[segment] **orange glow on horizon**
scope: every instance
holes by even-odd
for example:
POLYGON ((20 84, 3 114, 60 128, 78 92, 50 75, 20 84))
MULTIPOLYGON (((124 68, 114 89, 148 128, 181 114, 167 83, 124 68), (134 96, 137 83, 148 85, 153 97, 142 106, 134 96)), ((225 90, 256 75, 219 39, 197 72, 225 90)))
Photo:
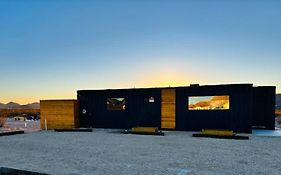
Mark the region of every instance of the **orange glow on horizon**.
MULTIPOLYGON (((17 94, 10 93, 12 94, 5 93, 7 94, 0 94, 0 103, 4 103, 15 102, 21 104, 26 104, 35 102, 39 102, 40 100, 53 99, 76 99, 76 91, 86 89, 113 89, 134 88, 132 87, 139 88, 168 87, 187 86, 191 84, 197 84, 197 83, 201 85, 206 84, 219 84, 215 82, 206 82, 206 80, 199 75, 191 72, 187 74, 182 71, 178 70, 172 70, 168 68, 158 70, 146 71, 142 74, 137 75, 134 77, 134 81, 130 81, 130 80, 118 83, 113 83, 111 84, 106 82, 102 86, 98 86, 94 83, 85 85, 81 84, 81 86, 77 87, 73 87, 66 90, 62 87, 55 89, 50 90, 46 89, 35 92, 27 92, 29 93, 20 92, 17 94)), ((277 86, 276 91, 277 95, 281 93, 281 87, 277 86)))
POLYGON ((49 92, 42 95, 37 93, 35 94, 21 94, 17 96, 13 95, 6 95, 0 99, 0 103, 2 103, 6 104, 10 102, 14 102, 23 105, 36 102, 40 102, 40 100, 53 99, 76 99, 76 91, 75 91, 67 93, 68 92, 61 93, 63 92, 57 92, 53 93, 49 92))

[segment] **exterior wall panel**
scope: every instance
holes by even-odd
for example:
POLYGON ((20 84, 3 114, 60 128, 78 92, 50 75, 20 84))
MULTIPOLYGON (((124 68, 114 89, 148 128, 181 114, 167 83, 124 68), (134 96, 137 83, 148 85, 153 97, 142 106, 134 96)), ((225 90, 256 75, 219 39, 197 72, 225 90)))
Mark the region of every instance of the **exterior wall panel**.
POLYGON ((161 92, 161 128, 164 129, 175 129, 175 121, 176 119, 175 115, 176 98, 175 100, 176 96, 175 97, 176 92, 175 89, 162 89, 161 92))
POLYGON ((254 87, 254 101, 253 99, 254 105, 253 125, 253 126, 262 127, 273 130, 275 129, 275 100, 276 88, 274 87, 267 86, 265 87, 254 87))
POLYGON ((161 99, 161 94, 159 89, 127 89, 125 90, 114 90, 82 91, 78 91, 79 110, 80 118, 80 122, 82 127, 94 127, 117 128, 129 128, 137 126, 141 126, 160 127, 161 99), (126 106, 124 111, 107 110, 107 106, 106 102, 108 98, 125 98, 125 102, 126 106), (154 97, 154 102, 149 102, 150 97, 154 97))
POLYGON ((229 85, 209 86, 187 87, 177 88, 176 97, 177 101, 176 110, 176 129, 180 130, 195 131, 199 131, 202 129, 229 129, 233 130, 237 132, 251 132, 252 104, 252 85, 242 84, 244 85, 229 85), (228 110, 188 110, 188 101, 190 96, 213 96, 216 95, 229 95, 230 109, 228 110))
POLYGON ((40 110, 41 116, 40 123, 41 129, 45 129, 45 121, 46 119, 48 129, 66 129, 75 128, 79 126, 78 119, 78 112, 77 114, 78 108, 77 101, 75 100, 41 100, 40 103, 40 110))

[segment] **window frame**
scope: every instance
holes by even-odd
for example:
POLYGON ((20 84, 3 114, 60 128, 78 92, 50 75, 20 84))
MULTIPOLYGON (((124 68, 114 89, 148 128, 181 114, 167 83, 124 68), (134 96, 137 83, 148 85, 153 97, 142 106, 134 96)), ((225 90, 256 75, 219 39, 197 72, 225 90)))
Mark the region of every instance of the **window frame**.
POLYGON ((230 111, 231 109, 231 104, 230 102, 231 96, 229 95, 222 94, 224 95, 192 95, 188 96, 187 105, 187 110, 190 111, 230 111), (194 109, 190 108, 190 105, 195 105, 200 102, 205 102, 205 101, 201 100, 203 101, 198 101, 197 103, 193 104, 190 103, 191 100, 190 100, 193 96, 193 98, 196 97, 200 97, 198 98, 203 97, 201 98, 206 97, 210 97, 208 101, 207 100, 206 102, 213 101, 211 100, 215 97, 228 97, 228 108, 222 108, 206 109, 194 109))
POLYGON ((106 100, 106 110, 109 111, 125 111, 126 109, 126 98, 124 97, 107 97, 106 100), (118 103, 121 103, 120 106, 116 106, 118 105, 114 106, 114 102, 113 104, 112 102, 113 105, 112 106, 108 106, 110 105, 109 103, 110 99, 114 99, 120 102, 118 103), (123 106, 121 101, 125 101, 123 103, 124 103, 123 106), (122 104, 123 108, 122 106, 121 108, 121 106, 122 104), (122 99, 124 100, 120 100, 121 99, 122 99), (115 107, 116 107, 117 108, 113 108, 115 107))

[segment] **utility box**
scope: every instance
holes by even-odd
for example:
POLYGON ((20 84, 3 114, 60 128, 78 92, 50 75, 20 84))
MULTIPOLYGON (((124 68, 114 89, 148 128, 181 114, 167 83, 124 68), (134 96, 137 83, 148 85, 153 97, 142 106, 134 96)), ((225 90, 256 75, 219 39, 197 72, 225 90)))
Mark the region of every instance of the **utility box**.
POLYGON ((80 127, 79 126, 78 107, 77 100, 41 100, 40 103, 40 121, 41 129, 49 129, 47 130, 54 129, 68 129, 80 127))

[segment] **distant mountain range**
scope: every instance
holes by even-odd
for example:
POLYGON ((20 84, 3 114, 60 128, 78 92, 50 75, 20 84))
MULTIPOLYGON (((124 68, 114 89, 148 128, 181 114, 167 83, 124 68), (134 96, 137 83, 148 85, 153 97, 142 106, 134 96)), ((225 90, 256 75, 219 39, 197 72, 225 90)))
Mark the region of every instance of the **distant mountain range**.
POLYGON ((24 105, 21 105, 17 103, 13 102, 10 102, 6 104, 0 103, 0 109, 40 109, 40 103, 37 102, 24 105))
POLYGON ((277 109, 281 109, 281 94, 277 94, 276 97, 276 107, 277 109))

